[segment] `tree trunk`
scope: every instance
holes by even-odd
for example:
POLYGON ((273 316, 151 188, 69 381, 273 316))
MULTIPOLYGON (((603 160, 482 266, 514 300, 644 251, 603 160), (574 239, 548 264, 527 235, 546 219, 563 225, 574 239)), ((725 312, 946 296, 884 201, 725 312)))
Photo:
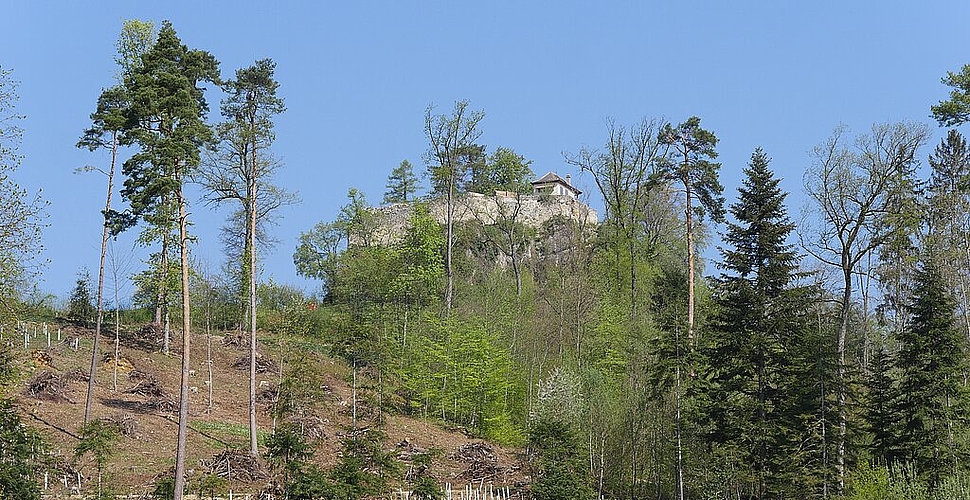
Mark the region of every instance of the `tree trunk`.
POLYGON ((838 364, 837 375, 838 381, 839 429, 837 445, 837 460, 836 464, 838 485, 838 494, 843 494, 845 490, 845 471, 847 428, 847 381, 846 342, 848 329, 852 287, 852 277, 851 268, 848 263, 848 258, 844 256, 843 261, 844 289, 842 298, 838 344, 838 364))
MULTIPOLYGON (((167 284, 168 262, 169 247, 170 241, 169 228, 165 227, 165 233, 162 237, 162 244, 160 260, 160 266, 158 274, 158 285, 154 318, 154 323, 160 325, 164 320, 163 316, 165 311, 167 311, 167 284)), ((167 335, 164 340, 164 352, 168 355, 168 346, 169 340, 167 335)), ((167 205, 169 200, 165 199, 162 204, 167 205)))
POLYGON ((185 467, 187 432, 189 412, 189 380, 191 345, 191 327, 189 281, 188 237, 187 230, 188 220, 186 206, 181 187, 181 179, 178 179, 179 187, 176 192, 179 210, 179 230, 182 303, 182 356, 179 407, 179 417, 175 472, 174 493, 174 500, 181 500, 185 482, 185 467))
POLYGON ((86 424, 90 421, 92 402, 96 381, 97 360, 99 356, 99 342, 103 318, 103 290, 106 252, 109 234, 107 215, 111 207, 111 203, 113 187, 113 178, 116 164, 118 144, 116 131, 112 135, 112 153, 110 170, 108 176, 108 185, 104 215, 105 219, 103 226, 98 280, 96 321, 86 398, 83 423, 86 424))
POLYGON ((453 237, 454 191, 455 177, 456 173, 453 171, 450 178, 446 202, 446 273, 447 280, 446 297, 446 315, 450 316, 453 303, 453 279, 452 256, 454 238, 453 237))
MULTIPOLYGON (((695 311, 695 264, 692 211, 692 197, 690 184, 688 179, 685 179, 686 201, 686 233, 687 253, 688 275, 688 301, 687 322, 688 362, 691 361, 695 346, 694 329, 695 311)), ((693 376, 692 367, 690 375, 693 376)))
POLYGON ((112 253, 112 273, 114 288, 114 345, 113 390, 117 392, 118 388, 117 384, 120 350, 120 313, 119 296, 118 273, 116 254, 112 253))
POLYGON ((211 314, 209 301, 207 299, 206 310, 206 315, 205 319, 206 325, 206 355, 208 396, 207 401, 207 409, 211 410, 213 406, 213 367, 211 352, 212 337, 211 330, 211 314))
POLYGON ((250 454, 254 457, 258 456, 256 410, 256 372, 257 350, 256 325, 256 253, 255 245, 256 223, 256 192, 257 152, 256 148, 252 146, 252 152, 247 189, 247 235, 248 259, 248 307, 250 342, 250 403, 249 407, 250 439, 250 454))

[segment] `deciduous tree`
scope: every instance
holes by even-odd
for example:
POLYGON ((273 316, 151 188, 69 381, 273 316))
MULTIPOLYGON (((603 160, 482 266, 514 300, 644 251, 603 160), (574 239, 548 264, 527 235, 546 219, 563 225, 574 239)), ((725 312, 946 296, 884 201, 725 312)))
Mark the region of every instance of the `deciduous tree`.
POLYGON ((22 156, 17 152, 23 131, 18 124, 23 117, 15 111, 18 83, 12 79, 10 70, 0 67, 0 201, 0 256, 0 312, 10 313, 32 274, 33 267, 37 262, 36 256, 42 250, 41 239, 46 203, 41 199, 39 194, 31 195, 13 180, 12 175, 21 162, 22 156))
POLYGON ((429 148, 426 155, 429 170, 435 195, 444 196, 446 201, 446 228, 445 267, 447 283, 445 297, 446 314, 450 314, 453 306, 454 286, 454 274, 452 254, 454 243, 454 218, 457 196, 469 169, 469 163, 480 157, 481 147, 475 144, 481 134, 478 126, 485 114, 481 111, 468 110, 469 101, 457 101, 450 115, 433 115, 433 106, 428 107, 425 114, 425 133, 429 140, 429 148))
POLYGON ((268 153, 275 136, 273 118, 285 110, 283 99, 277 95, 279 84, 274 78, 275 64, 271 59, 261 59, 248 68, 237 70, 235 79, 224 82, 222 86, 228 95, 222 102, 221 110, 226 121, 217 128, 221 147, 218 153, 202 172, 205 185, 211 191, 210 198, 217 202, 232 200, 240 202, 244 218, 243 275, 248 288, 247 294, 250 342, 250 382, 249 386, 250 454, 258 456, 256 413, 256 370, 257 348, 256 330, 257 246, 258 224, 266 222, 271 214, 282 206, 296 202, 294 197, 283 190, 270 184, 270 177, 279 165, 268 153))
POLYGON ((816 228, 813 240, 803 242, 803 247, 820 261, 839 270, 842 280, 842 292, 839 300, 840 320, 838 339, 838 400, 839 426, 837 438, 837 456, 838 490, 843 493, 845 486, 846 443, 848 432, 848 363, 846 357, 853 291, 853 278, 861 261, 883 244, 890 235, 886 220, 899 172, 915 162, 917 150, 925 143, 928 133, 925 126, 905 123, 873 125, 871 133, 857 137, 853 145, 848 145, 845 128, 838 128, 829 139, 813 149, 814 164, 806 171, 804 179, 806 190, 818 211, 820 227, 816 228))

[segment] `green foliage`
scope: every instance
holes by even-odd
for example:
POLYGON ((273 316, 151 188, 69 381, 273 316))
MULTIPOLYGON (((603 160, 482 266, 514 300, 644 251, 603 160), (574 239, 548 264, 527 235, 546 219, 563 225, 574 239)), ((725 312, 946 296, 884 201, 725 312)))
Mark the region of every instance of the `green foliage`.
POLYGON ((91 293, 91 277, 88 271, 85 269, 79 272, 75 287, 72 292, 69 300, 67 316, 72 320, 87 325, 94 319, 95 311, 95 307, 91 293))
POLYGON ((165 303, 158 304, 159 300, 168 301, 168 297, 176 296, 180 289, 180 280, 178 259, 175 247, 168 247, 168 257, 163 257, 161 252, 154 252, 148 257, 147 268, 131 277, 136 289, 131 299, 136 307, 154 308, 160 305, 164 308, 169 305, 165 303), (158 297, 161 290, 163 297, 158 297))
POLYGON ((82 427, 80 433, 80 439, 75 448, 75 457, 81 457, 87 454, 91 454, 99 468, 102 467, 113 452, 116 442, 121 435, 121 430, 118 424, 110 420, 99 419, 90 422, 82 427))
POLYGON ((873 465, 863 461, 849 477, 845 500, 970 500, 970 477, 964 469, 948 475, 933 488, 918 475, 914 467, 907 462, 888 467, 884 465, 873 465))
POLYGON ((719 182, 718 173, 721 164, 711 161, 717 158, 716 147, 718 140, 714 134, 700 127, 700 118, 695 116, 676 126, 666 124, 659 134, 660 140, 673 151, 673 155, 665 162, 657 173, 659 179, 677 182, 696 197, 699 205, 687 207, 701 219, 707 213, 715 221, 720 221, 724 214, 723 186, 719 182))
POLYGON ((440 226, 430 214, 427 204, 415 204, 405 237, 397 247, 401 261, 400 272, 391 284, 395 295, 405 304, 421 306, 429 304, 439 295, 444 275, 444 264, 441 251, 445 243, 440 226))
POLYGON ((533 496, 538 500, 581 500, 595 498, 595 494, 586 475, 585 457, 583 453, 584 448, 580 439, 572 428, 568 424, 561 422, 539 420, 534 422, 529 432, 529 447, 536 456, 535 462, 537 472, 532 485, 533 496))
POLYGON ((25 426, 13 401, 0 397, 0 498, 5 498, 24 500, 39 500, 41 496, 40 489, 34 478, 42 464, 38 461, 44 454, 45 444, 37 432, 25 426))
POLYGON ((228 490, 229 481, 225 478, 213 473, 207 473, 201 475, 195 482, 195 488, 197 488, 198 494, 198 498, 203 498, 207 494, 210 498, 228 490))
POLYGON ((298 274, 305 277, 318 279, 323 282, 324 291, 327 291, 336 278, 337 264, 342 245, 346 243, 346 233, 340 223, 318 223, 309 231, 299 236, 299 243, 293 256, 294 263, 298 274))
POLYGON ((330 472, 330 477, 333 484, 333 499, 352 500, 386 494, 388 489, 388 480, 397 478, 400 474, 400 465, 392 454, 382 449, 385 435, 379 431, 371 429, 352 430, 350 436, 343 440, 343 454, 338 462, 330 472))
POLYGON ((125 76, 131 73, 142 64, 141 56, 151 48, 155 41, 157 34, 155 22, 135 19, 124 20, 120 35, 116 45, 116 53, 115 61, 122 71, 118 79, 123 82, 125 76))
POLYGON ((465 190, 490 195, 496 191, 504 191, 525 194, 533 192, 531 182, 535 176, 530 166, 532 161, 516 153, 512 148, 500 147, 484 161, 472 163, 472 168, 469 181, 465 186, 465 190))
POLYGON ((298 425, 289 423, 283 423, 267 438, 265 458, 275 468, 287 474, 297 473, 313 454, 312 446, 306 440, 301 433, 298 425))
POLYGON ((103 419, 98 419, 83 425, 80 431, 80 439, 75 447, 75 459, 79 458, 89 454, 93 457, 97 468, 97 488, 96 493, 100 498, 105 492, 102 485, 102 475, 105 464, 114 451, 116 443, 122 434, 120 425, 114 421, 103 419))
POLYGON ((951 127, 965 123, 970 117, 970 65, 964 65, 959 73, 948 72, 941 82, 951 88, 948 100, 942 101, 931 107, 932 116, 943 126, 951 127))
POLYGON ((442 500, 445 498, 445 494, 441 486, 432 476, 422 475, 413 483, 411 491, 413 497, 419 500, 442 500))
POLYGON ((867 390, 866 421, 869 431, 872 435, 871 450, 878 464, 893 464, 899 456, 901 450, 896 447, 900 430, 899 395, 890 370, 894 367, 892 359, 885 351, 881 345, 873 355, 868 376, 866 382, 867 390))
POLYGON ((848 492, 846 496, 846 500, 890 500, 890 478, 888 469, 884 466, 874 466, 867 462, 862 462, 853 473, 850 477, 848 492))
POLYGON ((125 111, 128 126, 125 132, 141 149, 123 163, 123 172, 127 178, 121 193, 131 204, 127 214, 115 214, 120 228, 130 227, 140 218, 145 217, 156 222, 160 228, 171 227, 173 211, 172 206, 183 182, 200 162, 200 148, 213 140, 212 129, 203 121, 208 108, 201 83, 219 81, 218 63, 212 55, 200 50, 191 50, 184 46, 169 22, 164 22, 159 32, 155 45, 141 56, 141 64, 125 77, 125 86, 130 102, 125 111))
MULTIPOLYGON (((173 476, 169 475, 165 475, 157 478, 154 482, 151 495, 158 500, 166 500, 174 498, 175 486, 175 481, 173 476)), ((183 494, 188 492, 187 488, 183 489, 183 494)))
POLYGON ((324 377, 316 364, 304 353, 288 363, 287 370, 278 390, 278 394, 271 411, 274 416, 281 419, 291 416, 305 416, 311 413, 314 404, 322 398, 323 394, 319 381, 324 377))
POLYGON ((442 500, 446 497, 443 489, 436 479, 430 473, 430 468, 434 457, 441 454, 442 450, 439 448, 433 448, 427 452, 413 454, 412 458, 414 477, 411 482, 411 490, 412 496, 420 500, 442 500))
POLYGON ((326 498, 339 498, 336 493, 333 485, 330 481, 327 473, 321 470, 313 464, 306 464, 290 481, 286 488, 285 493, 287 499, 294 500, 314 500, 326 498))
POLYGON ((753 152, 737 201, 730 210, 736 222, 729 222, 724 240, 731 246, 722 250, 724 275, 718 280, 714 297, 714 313, 703 352, 706 358, 695 405, 699 414, 703 437, 721 461, 722 470, 731 471, 726 483, 754 498, 782 496, 808 489, 806 484, 793 484, 792 472, 806 465, 796 454, 811 435, 811 428, 803 425, 799 418, 801 398, 813 396, 801 393, 802 381, 795 375, 806 368, 795 365, 791 354, 803 345, 806 326, 804 291, 791 288, 796 276, 797 257, 787 238, 795 226, 788 219, 784 203, 786 194, 778 187, 779 181, 769 169, 767 156, 760 149, 753 152))
POLYGON ((442 319, 426 317, 427 333, 415 339, 411 357, 411 365, 421 369, 409 369, 400 374, 412 408, 454 423, 477 429, 485 435, 515 442, 520 436, 504 416, 512 405, 511 397, 515 388, 507 377, 511 362, 507 351, 500 347, 495 333, 474 322, 462 321, 454 318, 442 319))
POLYGON ((899 386, 902 430, 897 445, 903 452, 902 458, 911 462, 920 476, 926 478, 931 486, 940 483, 945 475, 951 472, 965 454, 962 443, 955 440, 954 435, 966 432, 967 390, 961 381, 966 365, 963 357, 965 338, 954 326, 955 302, 944 286, 943 277, 932 263, 925 263, 916 275, 916 286, 909 309, 911 321, 899 338, 900 348, 896 363, 900 372, 899 386))
POLYGON ((416 197, 419 181, 413 170, 413 165, 406 159, 401 162, 399 166, 394 168, 388 177, 386 186, 387 190, 384 194, 383 204, 410 202, 416 197))
POLYGON ((425 116, 425 133, 429 140, 430 146, 426 155, 433 196, 454 196, 462 185, 475 163, 484 163, 484 150, 482 146, 475 144, 481 134, 477 124, 484 118, 484 112, 468 110, 469 101, 457 101, 450 115, 433 115, 433 105, 427 108, 425 116))

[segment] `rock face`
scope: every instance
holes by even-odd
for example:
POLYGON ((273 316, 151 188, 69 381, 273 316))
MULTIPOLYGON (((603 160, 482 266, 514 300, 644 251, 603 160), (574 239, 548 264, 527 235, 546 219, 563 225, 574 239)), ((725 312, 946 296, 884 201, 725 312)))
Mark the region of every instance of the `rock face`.
MULTIPOLYGON (((492 225, 503 220, 512 220, 530 227, 539 228, 550 219, 561 217, 575 221, 582 226, 592 229, 598 223, 597 212, 578 199, 569 196, 540 194, 519 195, 501 191, 492 196, 475 193, 465 193, 455 201, 454 212, 454 220, 455 224, 476 221, 484 225, 492 225)), ((373 241, 381 245, 391 245, 400 241, 406 233, 414 208, 412 203, 396 203, 373 209, 376 216, 373 241)), ((447 205, 443 199, 436 199, 429 203, 430 214, 441 224, 446 223, 447 205)))

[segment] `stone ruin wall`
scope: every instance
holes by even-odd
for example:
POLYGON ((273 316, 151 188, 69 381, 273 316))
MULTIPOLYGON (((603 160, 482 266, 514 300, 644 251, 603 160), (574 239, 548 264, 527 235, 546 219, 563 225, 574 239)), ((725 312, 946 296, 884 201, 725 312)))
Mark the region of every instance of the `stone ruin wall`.
MULTIPOLYGON (((598 222, 597 212, 581 201, 573 197, 542 194, 521 195, 518 199, 511 193, 498 192, 495 196, 488 196, 476 193, 466 193, 455 200, 454 223, 477 221, 485 225, 491 225, 504 218, 510 218, 515 214, 516 204, 520 204, 516 220, 525 225, 539 229, 545 222, 559 216, 573 220, 589 228, 595 227, 598 222)), ((396 203, 374 209, 378 222, 374 232, 375 242, 384 245, 391 245, 401 240, 406 233, 413 210, 412 203, 396 203)), ((447 203, 442 199, 437 199, 430 202, 429 207, 430 213, 441 225, 446 223, 447 203)))

